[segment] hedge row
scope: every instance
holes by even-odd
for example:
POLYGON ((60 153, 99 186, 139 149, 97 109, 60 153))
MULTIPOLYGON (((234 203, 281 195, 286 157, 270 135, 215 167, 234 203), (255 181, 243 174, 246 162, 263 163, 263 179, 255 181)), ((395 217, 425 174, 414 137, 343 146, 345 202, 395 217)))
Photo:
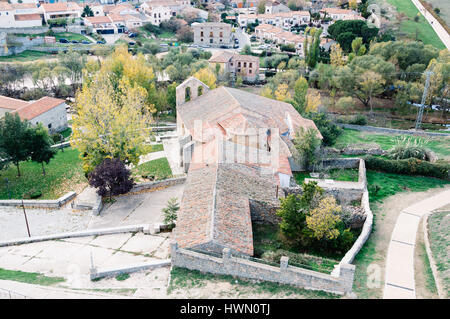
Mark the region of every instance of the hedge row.
POLYGON ((442 164, 430 163, 429 162, 413 158, 406 159, 402 160, 396 160, 386 159, 379 157, 369 156, 365 156, 365 162, 366 168, 369 169, 392 173, 408 175, 416 175, 432 177, 450 180, 449 170, 450 172, 450 165, 446 164, 442 164))

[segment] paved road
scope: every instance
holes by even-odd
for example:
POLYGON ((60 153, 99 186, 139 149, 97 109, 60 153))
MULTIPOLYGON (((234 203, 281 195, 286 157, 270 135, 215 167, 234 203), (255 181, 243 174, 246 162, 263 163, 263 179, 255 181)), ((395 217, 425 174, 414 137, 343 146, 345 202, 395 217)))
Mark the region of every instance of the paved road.
POLYGON ((385 276, 384 299, 416 299, 415 289, 414 268, 414 252, 416 240, 416 234, 421 218, 428 213, 450 203, 450 190, 447 190, 413 205, 403 210, 397 219, 391 238, 387 254, 385 276))
POLYGON ((450 36, 445 29, 433 15, 425 9, 421 3, 417 0, 411 0, 417 8, 423 15, 433 28, 437 34, 448 50, 450 50, 450 36))

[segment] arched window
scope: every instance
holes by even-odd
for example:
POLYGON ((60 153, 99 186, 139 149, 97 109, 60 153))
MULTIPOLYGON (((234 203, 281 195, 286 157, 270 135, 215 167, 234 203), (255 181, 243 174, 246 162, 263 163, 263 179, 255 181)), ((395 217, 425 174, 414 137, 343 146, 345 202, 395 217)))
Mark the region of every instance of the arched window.
POLYGON ((198 87, 198 91, 197 94, 198 92, 197 96, 201 96, 203 93, 203 87, 201 86, 198 87))
POLYGON ((190 101, 191 97, 191 89, 190 87, 186 87, 185 90, 185 102, 186 102, 190 101))

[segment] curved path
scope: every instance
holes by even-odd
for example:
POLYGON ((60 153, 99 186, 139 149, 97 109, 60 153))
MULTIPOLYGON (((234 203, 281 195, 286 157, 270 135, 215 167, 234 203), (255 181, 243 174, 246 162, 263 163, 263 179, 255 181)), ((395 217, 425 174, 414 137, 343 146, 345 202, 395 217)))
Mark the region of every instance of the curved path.
POLYGON ((415 289, 414 268, 414 251, 416 239, 416 235, 420 220, 423 216, 432 211, 450 203, 450 189, 449 189, 415 204, 403 210, 397 219, 390 241, 387 254, 385 276, 385 282, 383 299, 416 299, 415 289))
POLYGON ((417 0, 412 0, 413 4, 416 6, 419 11, 425 18, 432 27, 437 34, 448 50, 450 50, 450 36, 446 30, 434 16, 417 0))

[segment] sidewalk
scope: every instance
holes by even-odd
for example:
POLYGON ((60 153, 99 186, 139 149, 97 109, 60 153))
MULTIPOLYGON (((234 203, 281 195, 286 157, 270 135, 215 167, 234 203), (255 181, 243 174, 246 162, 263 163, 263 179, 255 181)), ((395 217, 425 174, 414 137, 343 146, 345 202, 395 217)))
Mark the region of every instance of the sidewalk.
POLYGON ((387 254, 385 276, 384 299, 416 299, 415 289, 414 268, 414 251, 417 231, 421 217, 432 211, 450 203, 450 190, 446 190, 436 195, 415 204, 403 210, 397 219, 391 238, 387 254))

